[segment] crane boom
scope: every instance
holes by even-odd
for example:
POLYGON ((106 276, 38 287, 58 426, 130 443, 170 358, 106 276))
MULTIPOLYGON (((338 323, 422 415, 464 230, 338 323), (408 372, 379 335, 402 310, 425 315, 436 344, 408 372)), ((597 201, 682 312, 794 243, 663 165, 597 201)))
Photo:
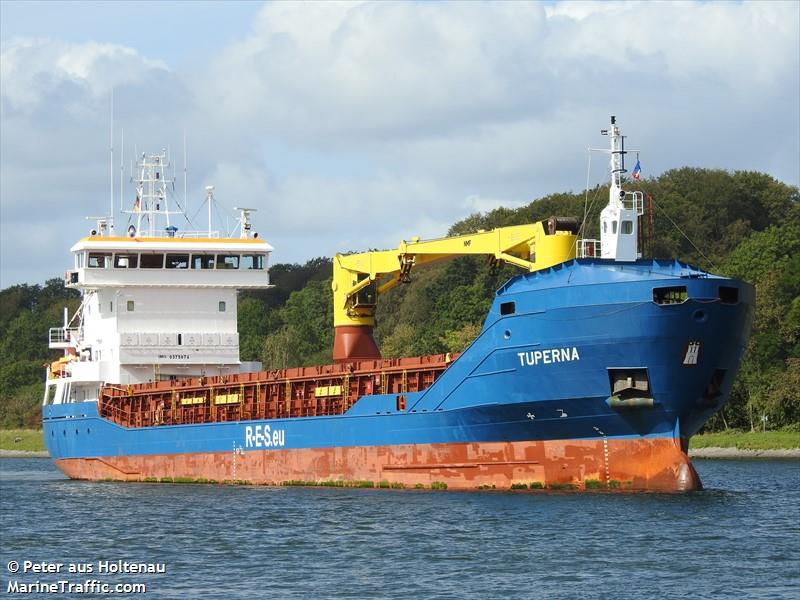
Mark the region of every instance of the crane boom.
POLYGON ((410 281, 410 272, 415 267, 467 255, 485 255, 496 261, 512 264, 528 271, 537 271, 576 257, 577 219, 552 217, 548 220, 517 226, 503 227, 471 234, 428 240, 414 239, 401 242, 397 249, 345 255, 338 254, 334 257, 332 286, 334 302, 334 319, 335 335, 333 357, 336 362, 381 357, 372 335, 378 296, 387 292, 398 284, 410 281))

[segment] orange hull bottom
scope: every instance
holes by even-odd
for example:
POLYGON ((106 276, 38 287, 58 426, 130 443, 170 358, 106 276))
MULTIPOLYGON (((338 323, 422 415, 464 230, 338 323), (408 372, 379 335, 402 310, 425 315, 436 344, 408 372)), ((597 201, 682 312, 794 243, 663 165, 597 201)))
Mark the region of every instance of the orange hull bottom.
POLYGON ((336 486, 453 489, 611 489, 645 491, 688 491, 702 488, 700 480, 687 455, 682 451, 679 441, 668 438, 651 439, 591 440, 403 445, 181 454, 117 456, 55 460, 57 465, 69 478, 92 480, 187 482, 231 482, 264 485, 332 485, 336 486))

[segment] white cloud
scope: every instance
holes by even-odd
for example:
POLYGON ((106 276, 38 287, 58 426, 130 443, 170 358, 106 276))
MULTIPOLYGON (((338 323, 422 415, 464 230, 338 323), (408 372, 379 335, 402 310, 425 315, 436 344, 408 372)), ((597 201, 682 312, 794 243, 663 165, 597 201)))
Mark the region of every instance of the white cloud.
POLYGON ((32 112, 37 109, 61 88, 75 87, 81 91, 104 101, 114 87, 146 82, 157 71, 169 71, 163 62, 142 57, 134 49, 118 45, 91 42, 82 44, 67 43, 56 40, 24 38, 16 38, 3 43, 0 73, 3 84, 1 93, 5 109, 15 112, 32 112))
MULTIPOLYGON (((86 226, 83 216, 103 209, 108 203, 108 96, 114 87, 118 127, 125 127, 126 156, 171 145, 180 176, 182 131, 188 134, 190 215, 201 205, 204 184, 214 183, 221 205, 256 205, 256 227, 277 246, 275 260, 300 260, 341 250, 394 246, 402 237, 442 235, 453 222, 475 211, 520 204, 547 193, 581 189, 585 182, 585 147, 605 144, 598 131, 616 113, 632 147, 640 149, 646 175, 685 165, 764 170, 792 184, 800 183, 800 4, 784 2, 722 3, 610 2, 528 3, 277 2, 266 4, 253 21, 248 35, 216 51, 214 61, 195 70, 167 65, 153 48, 32 38, 3 40, 0 58, 0 194, 3 280, 41 280, 61 270, 49 266, 66 262, 66 249, 86 226), (47 248, 18 232, 34 212, 39 223, 51 223, 54 242, 47 248), (62 249, 31 271, 12 271, 17 253, 50 254, 54 246, 62 249)), ((600 161, 594 163, 592 183, 602 179, 600 161)), ((197 42, 186 37, 187 55, 197 42)))
POLYGON ((211 104, 226 107, 228 116, 281 134, 305 139, 333 136, 359 143, 363 136, 410 138, 416 136, 447 135, 490 123, 510 124, 520 119, 551 114, 567 104, 596 106, 598 100, 632 105, 655 84, 672 98, 683 87, 713 87, 716 94, 736 93, 758 98, 776 91, 771 85, 784 80, 797 65, 797 6, 790 3, 619 3, 559 4, 552 8, 536 3, 457 4, 411 3, 330 3, 313 4, 270 3, 261 11, 248 38, 228 48, 213 65, 211 104))
POLYGON ((512 55, 536 41, 534 35, 544 16, 537 4, 500 4, 490 10, 478 4, 465 3, 458 5, 394 3, 320 3, 311 12, 306 4, 295 3, 270 3, 260 13, 250 37, 226 50, 212 67, 216 93, 208 97, 211 104, 226 106, 234 117, 279 130, 286 136, 318 137, 343 134, 355 140, 365 135, 406 136, 453 129, 454 125, 489 119, 509 120, 509 112, 523 108, 518 86, 526 83, 516 78, 520 57, 512 55))
POLYGON ((380 173, 367 177, 319 175, 315 174, 297 175, 276 181, 270 179, 263 169, 225 163, 220 165, 210 177, 219 191, 217 198, 229 207, 242 203, 259 209, 256 217, 259 233, 277 247, 282 261, 303 261, 310 257, 369 247, 394 247, 405 236, 419 235, 429 237, 440 234, 448 227, 453 208, 440 201, 444 194, 433 180, 380 173), (398 234, 398 225, 406 229, 404 234, 398 234), (439 228, 431 231, 431 222, 439 228))

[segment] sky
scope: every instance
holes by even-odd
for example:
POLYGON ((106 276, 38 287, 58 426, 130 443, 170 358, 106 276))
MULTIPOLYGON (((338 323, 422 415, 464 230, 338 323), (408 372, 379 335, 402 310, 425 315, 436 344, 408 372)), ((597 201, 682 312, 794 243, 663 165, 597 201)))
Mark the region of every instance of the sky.
MULTIPOLYGON (((552 193, 585 189, 588 149, 608 144, 599 132, 615 114, 631 149, 639 150, 644 178, 681 166, 763 171, 790 185, 800 185, 800 2, 268 2, 0 2, 0 287, 60 277, 71 264, 68 248, 94 226, 85 217, 108 213, 111 200, 111 95, 114 99, 114 201, 118 233, 129 225, 119 207, 131 208, 135 194, 129 179, 129 162, 135 153, 169 150, 176 172, 176 197, 193 221, 182 229, 207 228, 204 186, 215 185, 215 229, 231 227, 235 206, 255 207, 254 229, 275 247, 271 262, 300 262, 342 251, 395 247, 401 239, 439 237, 460 219, 501 206, 516 207, 552 193), (184 196, 184 131, 187 149, 186 192, 184 196)), ((606 181, 604 157, 594 156, 589 186, 606 181)))

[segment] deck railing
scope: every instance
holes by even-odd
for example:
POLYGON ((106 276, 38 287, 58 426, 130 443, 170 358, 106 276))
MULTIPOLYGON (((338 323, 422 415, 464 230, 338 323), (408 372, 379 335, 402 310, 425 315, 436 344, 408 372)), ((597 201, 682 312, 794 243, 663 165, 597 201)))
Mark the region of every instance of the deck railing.
POLYGON ((49 329, 49 341, 50 347, 64 347, 68 345, 72 342, 77 342, 82 340, 82 328, 74 328, 58 327, 49 329))

